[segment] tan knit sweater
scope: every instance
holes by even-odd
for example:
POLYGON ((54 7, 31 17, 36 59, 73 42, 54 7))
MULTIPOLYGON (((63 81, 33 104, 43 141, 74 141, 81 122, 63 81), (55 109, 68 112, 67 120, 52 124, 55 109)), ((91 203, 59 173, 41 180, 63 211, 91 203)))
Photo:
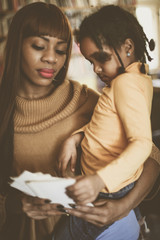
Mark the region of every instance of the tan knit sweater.
MULTIPOLYGON (((14 158, 13 175, 19 175, 22 171, 27 170, 34 172, 38 172, 49 173, 53 175, 57 175, 57 156, 62 142, 74 131, 81 127, 89 121, 95 105, 98 99, 98 94, 84 86, 82 86, 76 82, 66 80, 63 84, 56 89, 51 95, 45 98, 37 100, 27 100, 17 96, 16 103, 16 108, 14 122, 15 127, 14 144, 14 158)), ((56 222, 58 221, 59 217, 53 217, 43 220, 34 220, 29 218, 23 213, 8 213, 7 217, 4 207, 4 198, 0 197, 0 226, 2 226, 2 230, 0 233, 0 239, 7 240, 7 239, 22 240, 41 240, 50 239, 49 236, 53 230, 56 222), (7 220, 5 226, 4 224, 5 220, 7 220)))

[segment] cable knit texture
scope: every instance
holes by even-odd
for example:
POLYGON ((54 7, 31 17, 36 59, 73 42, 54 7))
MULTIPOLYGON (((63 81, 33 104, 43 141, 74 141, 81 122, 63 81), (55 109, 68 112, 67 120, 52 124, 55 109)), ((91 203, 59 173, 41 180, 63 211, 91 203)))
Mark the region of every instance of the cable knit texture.
MULTIPOLYGON (((55 90, 54 94, 51 95, 43 99, 33 100, 27 100, 23 98, 17 96, 17 103, 15 117, 15 133, 36 133, 42 131, 51 126, 57 122, 67 117, 71 114, 76 111, 79 106, 85 101, 79 102, 79 98, 81 94, 82 88, 77 84, 70 86, 70 83, 66 81, 62 86, 55 90), (61 92, 61 95, 58 93, 61 92)), ((85 88, 82 90, 85 91, 85 88)))
MULTIPOLYGON (((90 119, 99 96, 97 93, 83 85, 83 86, 74 81, 65 80, 63 84, 54 90, 50 96, 37 100, 28 100, 17 96, 16 101, 16 108, 14 118, 14 128, 15 132, 14 137, 14 151, 13 174, 15 177, 25 170, 28 170, 32 172, 38 172, 49 173, 57 177, 57 163, 58 155, 62 142, 74 131, 86 124, 90 119)), ((6 240, 10 239, 21 240, 40 240, 51 239, 49 237, 53 230, 55 225, 60 218, 56 216, 36 221, 28 217, 23 213, 20 214, 15 212, 15 214, 7 212, 7 220, 4 226, 5 216, 5 212, 4 201, 0 199, 1 208, 0 225, 4 227, 0 233, 0 239, 6 240)), ((17 211, 14 208, 12 212, 17 211)))

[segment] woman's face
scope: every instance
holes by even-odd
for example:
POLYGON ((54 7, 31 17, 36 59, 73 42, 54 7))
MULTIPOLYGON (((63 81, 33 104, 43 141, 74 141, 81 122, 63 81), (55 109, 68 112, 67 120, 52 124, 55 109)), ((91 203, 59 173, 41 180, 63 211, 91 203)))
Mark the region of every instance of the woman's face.
POLYGON ((67 44, 64 40, 48 36, 35 36, 33 37, 29 37, 25 39, 22 45, 22 61, 21 65, 22 73, 22 80, 21 91, 36 91, 39 89, 48 89, 53 86, 52 81, 57 75, 61 69, 64 65, 66 58, 67 44))
MULTIPOLYGON (((93 41, 88 37, 86 37, 81 41, 80 46, 81 52, 85 58, 93 64, 93 69, 94 71, 99 77, 103 82, 108 83, 116 77, 118 73, 119 67, 121 67, 121 65, 113 49, 108 46, 104 45, 102 45, 103 49, 103 51, 99 50, 99 49, 93 41)), ((125 50, 124 52, 123 45, 120 50, 117 51, 123 62, 123 59, 126 65, 126 60, 123 58, 126 58, 126 52, 125 50)))

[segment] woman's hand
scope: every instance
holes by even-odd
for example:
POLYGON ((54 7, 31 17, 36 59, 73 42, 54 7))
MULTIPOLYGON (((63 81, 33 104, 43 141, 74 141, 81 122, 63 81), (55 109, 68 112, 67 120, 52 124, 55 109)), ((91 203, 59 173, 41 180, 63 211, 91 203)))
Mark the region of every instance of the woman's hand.
POLYGON ((61 205, 56 204, 50 204, 50 201, 47 199, 41 199, 36 197, 32 197, 24 195, 22 199, 22 208, 24 212, 25 212, 28 217, 38 220, 44 219, 49 217, 50 216, 66 214, 65 210, 58 207, 59 206, 61 205))
POLYGON ((50 200, 46 199, 41 199, 36 197, 32 197, 25 194, 13 188, 10 188, 8 195, 6 199, 6 211, 10 214, 20 214, 23 212, 25 212, 27 216, 32 218, 35 219, 41 219, 48 218, 49 216, 66 214, 65 210, 63 209, 61 205, 57 204, 50 204, 50 200))
POLYGON ((100 201, 96 202, 94 207, 85 206, 79 205, 72 209, 67 209, 67 212, 72 215, 79 217, 87 221, 100 227, 102 227, 108 224, 110 224, 117 220, 127 216, 130 210, 125 204, 124 206, 124 201, 118 200, 98 200, 100 201))

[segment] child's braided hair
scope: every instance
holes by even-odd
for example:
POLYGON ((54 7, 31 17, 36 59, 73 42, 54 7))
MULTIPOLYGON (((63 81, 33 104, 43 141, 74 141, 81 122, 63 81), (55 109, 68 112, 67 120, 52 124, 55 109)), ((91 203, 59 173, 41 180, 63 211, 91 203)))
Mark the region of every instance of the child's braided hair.
POLYGON ((79 29, 75 34, 79 44, 84 37, 90 37, 95 43, 98 48, 102 50, 102 44, 105 44, 113 48, 118 57, 121 64, 120 73, 125 71, 123 64, 118 54, 117 50, 124 42, 128 37, 134 42, 135 50, 135 55, 137 59, 142 63, 140 71, 143 73, 146 73, 144 64, 146 61, 146 56, 150 62, 152 59, 149 54, 146 47, 146 43, 148 43, 149 49, 152 51, 155 47, 155 43, 153 39, 149 41, 141 26, 135 16, 126 10, 118 6, 114 5, 106 5, 100 9, 96 12, 86 17, 82 22, 79 29))

